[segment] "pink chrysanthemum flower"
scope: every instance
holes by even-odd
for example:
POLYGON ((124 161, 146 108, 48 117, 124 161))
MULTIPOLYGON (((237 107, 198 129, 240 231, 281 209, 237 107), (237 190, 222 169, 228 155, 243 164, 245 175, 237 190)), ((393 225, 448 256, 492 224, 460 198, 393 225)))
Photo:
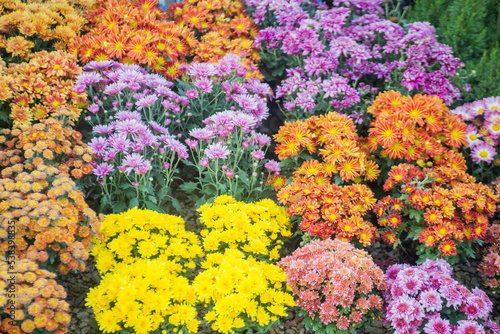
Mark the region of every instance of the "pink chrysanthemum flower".
POLYGON ((485 330, 483 326, 474 321, 468 320, 460 320, 462 321, 458 321, 458 325, 454 332, 454 334, 486 334, 485 330))
POLYGON ((428 321, 424 328, 424 332, 427 334, 451 334, 452 332, 452 328, 448 320, 444 319, 439 318, 441 317, 437 317, 428 321))
POLYGON ((472 160, 476 163, 483 161, 490 163, 494 160, 494 156, 496 155, 496 152, 494 147, 486 143, 481 143, 483 144, 476 145, 472 150, 471 154, 472 160))
POLYGON ((210 159, 227 159, 230 153, 230 151, 226 146, 219 143, 209 145, 204 151, 204 154, 210 159))
POLYGON ((466 132, 467 130, 467 137, 466 139, 468 143, 470 148, 471 148, 483 142, 481 140, 480 138, 483 137, 483 136, 474 125, 470 124, 467 127, 466 132))
POLYGON ((440 295, 437 290, 433 289, 428 289, 430 290, 423 291, 419 296, 419 300, 421 304, 426 310, 427 311, 433 312, 437 312, 441 310, 442 308, 442 300, 440 295))

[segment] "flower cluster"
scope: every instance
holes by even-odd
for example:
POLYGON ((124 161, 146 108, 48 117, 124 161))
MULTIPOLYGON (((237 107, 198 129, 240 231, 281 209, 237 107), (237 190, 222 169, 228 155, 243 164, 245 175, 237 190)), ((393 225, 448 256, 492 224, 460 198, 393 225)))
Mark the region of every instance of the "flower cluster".
POLYGON ((22 59, 27 60, 32 56, 31 53, 43 50, 53 51, 54 49, 59 50, 65 50, 67 45, 78 35, 88 21, 81 15, 93 6, 95 0, 78 0, 74 1, 62 0, 52 0, 36 1, 27 3, 21 0, 14 0, 2 5, 2 14, 0 20, 0 49, 3 55, 6 53, 14 60, 22 59))
POLYGON ((92 254, 96 260, 96 267, 102 276, 113 271, 121 264, 128 264, 142 260, 161 258, 166 261, 172 261, 191 269, 195 267, 194 259, 203 255, 198 238, 194 233, 186 231, 182 218, 170 215, 158 213, 150 210, 142 210, 134 208, 123 213, 106 215, 105 220, 101 222, 100 239, 95 237, 92 254))
POLYGON ((30 60, 19 64, 11 63, 7 67, 0 63, 0 100, 9 103, 10 115, 14 123, 29 124, 50 117, 55 117, 74 121, 78 119, 82 108, 86 103, 86 94, 82 92, 76 93, 73 89, 75 78, 83 72, 78 65, 76 57, 64 51, 57 51, 51 52, 41 51, 30 55, 30 60))
MULTIPOLYGON (((81 179, 84 176, 93 173, 92 158, 92 151, 81 141, 82 137, 81 133, 69 127, 66 127, 63 121, 52 118, 47 118, 34 125, 17 125, 11 130, 4 129, 0 133, 0 148, 7 150, 13 150, 22 157, 23 163, 36 167, 40 165, 51 165, 56 167, 61 172, 67 173, 75 180, 81 179)), ((12 166, 2 170, 3 177, 9 177, 14 170, 12 166)), ((7 160, 3 160, 2 163, 12 164, 7 160)))
POLYGON ((450 80, 463 64, 453 55, 451 47, 439 43, 433 27, 427 22, 416 22, 408 25, 408 30, 382 16, 381 1, 357 1, 353 7, 351 2, 335 1, 332 8, 328 8, 325 3, 309 0, 249 0, 247 4, 260 29, 254 43, 261 47, 262 71, 270 80, 285 78, 277 90, 277 96, 284 96, 285 114, 295 118, 304 118, 304 114, 328 112, 331 108, 349 108, 359 103, 362 96, 367 100, 372 93, 390 86, 402 91, 415 91, 440 96, 448 105, 461 96, 460 91, 450 80))
POLYGON ((466 156, 474 176, 481 177, 482 181, 489 182, 498 175, 499 169, 495 167, 500 165, 500 158, 496 149, 500 135, 500 97, 491 97, 485 99, 465 104, 451 111, 451 113, 458 115, 467 125, 467 136, 468 148, 466 156))
POLYGON ((265 153, 272 140, 266 135, 253 131, 257 126, 257 119, 252 115, 242 111, 225 110, 214 114, 205 120, 206 127, 192 129, 189 135, 197 140, 185 139, 190 148, 198 171, 197 183, 186 183, 181 187, 190 193, 197 188, 203 196, 197 200, 197 204, 206 202, 210 198, 226 193, 238 200, 248 200, 255 197, 262 198, 262 192, 269 190, 264 183, 263 171, 259 173, 265 166, 269 172, 278 173, 279 169, 276 162, 272 161, 265 162, 265 153))
POLYGON ((115 60, 125 63, 134 63, 146 65, 153 71, 164 74, 167 78, 175 78, 180 75, 179 67, 197 42, 192 31, 173 22, 166 22, 166 13, 157 7, 158 0, 150 0, 142 2, 123 0, 97 0, 95 8, 87 13, 86 17, 89 22, 89 32, 85 35, 74 38, 68 47, 71 53, 78 54, 80 59, 84 64, 93 60, 98 61, 115 60))
POLYGON ((378 222, 384 232, 382 236, 387 242, 397 245, 400 241, 400 234, 404 231, 408 232, 408 238, 420 241, 417 251, 421 261, 427 257, 439 257, 443 256, 452 263, 457 262, 460 257, 470 257, 475 255, 471 247, 472 242, 476 243, 484 238, 489 226, 489 219, 496 210, 495 202, 498 198, 489 187, 475 182, 474 178, 464 173, 458 174, 445 173, 441 170, 429 169, 421 169, 417 166, 406 164, 400 164, 392 168, 384 185, 384 190, 389 191, 393 190, 393 194, 378 201, 374 211, 378 217, 378 222))
POLYGON ((274 137, 277 143, 276 152, 279 158, 285 161, 282 165, 289 164, 286 160, 290 158, 294 161, 293 168, 299 167, 305 160, 309 160, 312 155, 325 162, 325 168, 328 172, 328 176, 334 173, 339 182, 355 181, 360 182, 363 178, 368 181, 376 180, 380 172, 376 163, 369 159, 369 152, 366 148, 366 144, 358 136, 353 121, 345 115, 337 113, 329 113, 318 117, 313 116, 303 121, 296 121, 292 123, 285 123, 274 137))
MULTIPOLYGON (((192 0, 173 4, 168 9, 171 18, 178 26, 187 26, 192 30, 199 43, 193 45, 189 53, 194 55, 194 61, 199 62, 216 62, 226 55, 230 53, 239 55, 244 58, 243 63, 247 68, 255 68, 256 64, 260 59, 258 48, 252 44, 258 32, 255 22, 245 13, 245 6, 242 0, 230 1, 226 0, 204 1, 198 1, 192 0)), ((261 77, 260 72, 257 71, 252 73, 253 76, 261 77)))
POLYGON ((158 258, 156 259, 142 259, 129 263, 123 263, 104 276, 98 286, 91 289, 86 300, 86 305, 93 309, 100 329, 105 332, 121 332, 141 334, 146 334, 158 330, 169 333, 185 330, 192 333, 197 333, 199 322, 196 318, 197 312, 195 306, 197 299, 194 289, 190 285, 188 279, 177 274, 181 267, 178 262, 158 258))
POLYGON ((287 316, 287 307, 295 306, 292 296, 286 292, 286 276, 282 269, 275 265, 249 257, 239 250, 235 249, 226 249, 225 252, 218 252, 208 255, 202 266, 205 270, 199 273, 193 282, 193 286, 199 300, 208 306, 208 311, 204 318, 211 326, 213 330, 224 334, 228 333, 254 331, 264 332, 269 330, 278 323, 278 317, 287 316))
POLYGON ((341 186, 331 183, 331 173, 327 164, 313 160, 305 162, 294 174, 293 181, 279 190, 278 197, 280 203, 287 205, 287 212, 291 217, 297 216, 302 218, 299 226, 301 230, 307 231, 310 236, 317 236, 324 239, 329 238, 333 235, 345 241, 350 241, 354 238, 366 246, 376 240, 378 236, 377 230, 370 222, 363 219, 364 215, 372 209, 376 201, 372 192, 368 187, 362 184, 355 184, 347 186, 341 186))
POLYGON ((469 333, 474 334, 485 333, 485 329, 491 328, 497 334, 499 327, 496 323, 488 320, 493 304, 482 290, 475 288, 471 291, 452 278, 452 268, 445 260, 426 260, 421 266, 414 266, 397 264, 389 267, 386 273, 388 288, 385 298, 388 303, 385 318, 396 334, 420 331, 427 333, 445 333, 454 334, 469 333))
POLYGON ((383 160, 378 163, 387 165, 385 158, 411 161, 415 161, 421 166, 443 165, 448 166, 460 165, 460 169, 465 170, 464 158, 455 153, 453 149, 459 148, 466 143, 466 124, 461 121, 458 116, 451 114, 448 109, 437 96, 421 95, 417 94, 413 97, 403 96, 398 92, 390 91, 379 95, 368 109, 369 113, 373 114, 375 118, 370 125, 368 140, 368 146, 371 152, 377 152, 383 160))
POLYGON ((283 237, 288 237, 292 235, 290 222, 284 208, 277 205, 271 200, 267 199, 254 203, 248 203, 238 202, 233 198, 226 195, 221 195, 215 199, 213 204, 207 203, 199 208, 201 224, 206 228, 200 232, 204 239, 203 246, 206 253, 220 252, 228 248, 236 248, 257 258, 267 261, 272 261, 278 259, 283 237))
POLYGON ((492 224, 486 234, 485 241, 489 246, 487 252, 478 268, 478 270, 488 277, 484 284, 495 292, 500 292, 500 225, 497 220, 496 224, 492 224))
POLYGON ((87 306, 92 307, 101 330, 115 332, 124 329, 133 330, 137 333, 149 333, 159 328, 170 332, 185 328, 190 332, 196 333, 199 323, 196 319, 197 312, 194 306, 197 301, 196 296, 186 277, 186 271, 196 268, 195 258, 204 256, 198 237, 194 233, 186 231, 182 218, 147 210, 142 210, 134 208, 123 213, 107 215, 101 225, 99 238, 95 238, 92 253, 96 260, 96 267, 102 277, 100 285, 92 289, 87 298, 87 306))
POLYGON ((386 285, 384 274, 368 254, 343 241, 327 239, 322 241, 314 241, 294 251, 292 255, 281 260, 278 265, 283 268, 287 276, 287 282, 293 293, 297 297, 296 304, 300 306, 305 317, 304 323, 307 329, 318 328, 329 334, 342 330, 353 329, 371 324, 375 317, 380 316, 383 304, 381 293, 385 291, 386 285))
POLYGON ((15 291, 15 299, 16 301, 14 315, 15 321, 10 317, 4 318, 0 325, 0 330, 5 333, 30 333, 38 331, 47 331, 57 333, 68 333, 67 327, 71 320, 69 313, 69 304, 64 300, 67 295, 63 287, 55 282, 56 274, 40 269, 37 263, 25 258, 16 260, 16 272, 14 275, 6 262, 0 263, 0 306, 2 311, 6 314, 12 315, 12 305, 7 302, 13 300, 12 293, 7 293, 7 290, 15 291), (9 289, 8 283, 12 284, 9 289), (15 280, 10 279, 15 276, 15 280))
MULTIPOLYGON (((42 268, 53 271, 57 268, 62 275, 72 269, 84 271, 90 248, 90 237, 97 232, 99 224, 96 214, 86 205, 82 193, 68 175, 60 172, 57 168, 41 164, 36 167, 29 164, 16 163, 9 167, 3 169, 0 181, 0 211, 4 219, 1 224, 0 231, 3 241, 0 246, 0 253, 5 254, 9 248, 7 237, 8 221, 15 221, 18 227, 15 242, 17 255, 25 255, 28 259, 38 262, 42 268)), ((0 152, 2 163, 9 158, 10 153, 0 152)), ((16 156, 12 155, 9 160, 13 160, 16 156)))

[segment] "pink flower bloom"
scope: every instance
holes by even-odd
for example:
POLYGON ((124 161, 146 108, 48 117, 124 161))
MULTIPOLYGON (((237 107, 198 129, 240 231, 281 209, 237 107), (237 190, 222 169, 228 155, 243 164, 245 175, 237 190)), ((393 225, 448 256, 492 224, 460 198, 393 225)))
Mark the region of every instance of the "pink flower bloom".
POLYGON ((137 182, 132 182, 132 184, 134 187, 138 187, 139 185, 139 183, 137 182))
POLYGON ((253 158, 257 160, 260 160, 264 159, 265 155, 263 151, 261 150, 256 150, 252 152, 252 154, 253 158))
POLYGON ((484 161, 487 163, 491 163, 494 159, 496 152, 494 147, 486 143, 482 143, 477 145, 472 149, 471 154, 472 160, 476 163, 480 163, 478 162, 484 161))
POLYGON ((186 94, 187 97, 191 99, 194 99, 198 97, 198 91, 194 90, 188 90, 186 94))
POLYGON ((207 167, 209 165, 209 161, 208 158, 203 158, 200 162, 200 163, 202 166, 207 167))
POLYGON ((440 295, 437 290, 431 289, 430 289, 420 293, 419 298, 419 300, 423 307, 428 311, 433 311, 437 312, 441 310, 442 308, 442 300, 440 295))
POLYGON ((455 331, 454 330, 454 334, 485 334, 485 330, 483 326, 479 324, 475 321, 469 320, 460 320, 462 321, 458 321, 458 325, 455 331))
POLYGON ((93 172, 98 178, 102 178, 112 172, 113 172, 114 168, 113 166, 107 163, 104 163, 97 165, 93 172))
POLYGON ((166 162, 164 164, 164 168, 167 169, 170 167, 170 163, 166 162))
POLYGON ((99 112, 99 108, 98 104, 94 103, 87 109, 93 114, 97 114, 99 112))
POLYGON ((425 333, 430 334, 451 334, 452 332, 452 328, 448 320, 437 317, 428 321, 424 328, 425 333))
MULTIPOLYGON (((213 81, 209 79, 205 78, 200 78, 194 82, 194 85, 198 88, 204 93, 211 93, 213 90, 213 81)), ((224 84, 226 82, 223 82, 223 86, 224 84)))
POLYGON ((226 170, 225 174, 229 179, 233 177, 234 173, 234 172, 230 170, 226 170))
POLYGON ((198 143, 197 141, 189 139, 185 139, 185 143, 192 149, 195 149, 197 147, 198 143))
POLYGON ((204 150, 204 154, 210 159, 227 159, 227 158, 230 153, 229 149, 226 146, 219 143, 213 143, 215 144, 211 144, 204 150))
POLYGON ((140 110, 145 107, 147 107, 154 104, 158 98, 157 97, 155 94, 151 94, 153 95, 148 95, 142 98, 136 102, 136 106, 138 107, 138 110, 140 110))

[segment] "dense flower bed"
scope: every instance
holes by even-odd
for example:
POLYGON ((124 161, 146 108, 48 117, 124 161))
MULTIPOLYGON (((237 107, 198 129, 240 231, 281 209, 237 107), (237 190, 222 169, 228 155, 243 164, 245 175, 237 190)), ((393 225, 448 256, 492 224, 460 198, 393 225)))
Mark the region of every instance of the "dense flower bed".
POLYGON ((500 333, 500 326, 492 321, 495 306, 488 296, 499 291, 500 277, 499 180, 495 180, 499 170, 500 98, 493 97, 460 106, 463 63, 451 53, 451 48, 438 42, 433 27, 427 22, 405 23, 403 10, 382 1, 186 0, 163 10, 156 1, 100 0, 39 0, 27 3, 17 0, 4 2, 0 15, 0 228, 0 332, 68 334, 71 310, 60 278, 71 272, 84 272, 89 261, 93 261, 102 279, 86 297, 86 305, 93 310, 99 329, 106 333, 197 333, 208 328, 217 333, 265 333, 282 326, 292 307, 298 309, 305 328, 318 333, 353 333, 382 319, 396 333, 500 333), (454 265, 482 258, 478 270, 486 276, 481 287, 464 287, 452 277, 454 265), (387 263, 375 263, 366 249, 380 241, 396 249, 398 263, 383 271, 387 263), (274 133, 265 132, 273 98, 287 121, 274 133), (184 221, 179 215, 187 196, 198 214, 198 221, 184 221))

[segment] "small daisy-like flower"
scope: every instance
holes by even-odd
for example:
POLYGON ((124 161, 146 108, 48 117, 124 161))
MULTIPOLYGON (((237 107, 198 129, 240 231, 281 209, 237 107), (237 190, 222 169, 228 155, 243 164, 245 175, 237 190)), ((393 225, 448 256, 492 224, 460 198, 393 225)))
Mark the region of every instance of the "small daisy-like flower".
POLYGON ((472 158, 472 160, 477 163, 484 161, 487 163, 491 163, 494 159, 495 154, 496 156, 496 152, 494 147, 486 143, 482 143, 473 147, 471 154, 472 158))

